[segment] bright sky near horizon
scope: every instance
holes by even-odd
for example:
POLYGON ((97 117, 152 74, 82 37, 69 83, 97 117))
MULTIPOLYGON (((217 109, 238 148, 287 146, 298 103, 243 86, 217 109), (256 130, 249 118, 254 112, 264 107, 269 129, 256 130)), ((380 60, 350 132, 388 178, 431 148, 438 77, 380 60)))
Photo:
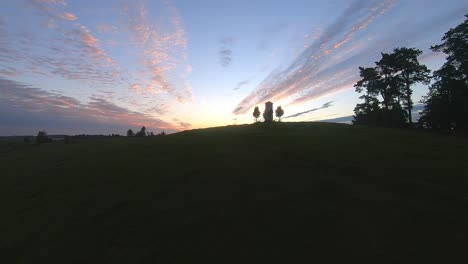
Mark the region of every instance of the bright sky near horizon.
MULTIPOLYGON (((264 102, 269 100, 283 107, 287 121, 306 121, 332 119, 351 115, 359 95, 354 92, 353 85, 358 78, 358 66, 370 66, 380 58, 380 52, 388 52, 397 47, 415 47, 425 51, 420 61, 435 71, 444 61, 443 55, 430 52, 429 47, 439 42, 445 32, 463 21, 468 9, 467 0, 341 0, 321 1, 299 0, 238 0, 234 1, 222 0, 117 0, 113 1, 69 0, 0 0, 0 135, 15 135, 34 134, 44 129, 51 134, 66 134, 124 133, 129 127, 136 131, 143 125, 156 132, 163 130, 170 131, 232 124, 251 123, 253 107, 258 106, 262 112, 264 102)), ((425 86, 416 86, 413 100, 418 101, 428 91, 425 86)))

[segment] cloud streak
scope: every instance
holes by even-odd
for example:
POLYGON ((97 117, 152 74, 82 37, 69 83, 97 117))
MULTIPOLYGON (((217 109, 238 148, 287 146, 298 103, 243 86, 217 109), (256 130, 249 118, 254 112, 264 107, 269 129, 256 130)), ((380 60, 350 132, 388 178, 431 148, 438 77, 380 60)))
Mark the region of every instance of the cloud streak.
POLYGON ((233 54, 231 47, 235 42, 234 38, 230 37, 225 37, 220 40, 221 46, 219 52, 219 61, 222 67, 227 67, 231 64, 232 60, 232 52, 233 54))
MULTIPOLYGON (((59 131, 65 127, 78 132, 82 129, 86 130, 80 132, 93 131, 106 131, 110 133, 109 127, 116 128, 134 127, 145 126, 154 130, 159 130, 163 129, 172 131, 177 129, 177 126, 172 124, 139 112, 132 111, 101 98, 95 97, 91 97, 89 103, 83 103, 74 98, 47 91, 7 79, 0 78, 0 95, 1 123, 10 127, 22 127, 30 125, 29 129, 30 133, 34 133, 37 129, 51 129, 55 131, 59 131), (82 128, 82 124, 86 124, 87 128, 82 128), (24 120, 25 115, 28 120, 24 120), (20 116, 24 118, 18 118, 20 116)), ((6 131, 0 131, 0 133, 6 133, 6 131)))
POLYGON ((33 31, 6 32, 0 51, 0 69, 12 63, 19 64, 24 68, 18 70, 24 74, 36 74, 46 76, 59 76, 68 80, 81 81, 96 85, 112 87, 123 83, 119 77, 123 75, 122 71, 113 58, 105 51, 97 37, 85 26, 79 23, 76 15, 66 11, 67 2, 55 0, 30 0, 26 2, 37 12, 38 16, 28 19, 29 24, 37 21, 45 21, 44 28, 36 28, 42 24, 34 25, 37 32, 43 30, 47 32, 39 34, 33 31))
POLYGON ((234 90, 238 90, 243 86, 247 85, 249 82, 248 80, 244 80, 246 81, 242 81, 237 84, 235 88, 232 89, 234 90))
POLYGON ((74 14, 73 13, 65 12, 62 16, 61 14, 61 18, 67 20, 73 21, 77 19, 77 16, 74 14))
POLYGON ((146 6, 135 1, 130 1, 124 10, 124 3, 120 6, 122 12, 110 13, 105 24, 84 24, 90 21, 85 11, 82 16, 75 15, 74 10, 70 10, 66 1, 50 0, 26 0, 27 8, 20 9, 19 4, 17 13, 29 17, 20 24, 10 23, 13 19, 3 16, 0 20, 0 77, 10 78, 37 77, 44 81, 44 76, 53 83, 48 84, 68 95, 81 98, 103 98, 110 103, 122 105, 153 117, 169 114, 169 120, 179 114, 171 109, 181 102, 186 103, 192 101, 192 90, 188 79, 191 69, 187 52, 187 41, 182 21, 177 9, 171 1, 158 2, 161 8, 147 10, 146 6), (117 48, 109 45, 110 41, 115 41, 121 50, 115 52, 117 48))
POLYGON ((324 109, 328 108, 332 106, 333 101, 332 101, 324 103, 322 106, 315 108, 311 109, 301 112, 297 113, 284 117, 284 119, 297 117, 300 116, 313 112, 324 109))
POLYGON ((175 96, 179 102, 190 101, 192 96, 190 84, 188 84, 187 77, 190 72, 191 67, 188 61, 188 56, 186 51, 187 45, 187 41, 181 19, 175 6, 169 1, 164 1, 165 7, 168 10, 170 23, 165 25, 158 25, 153 23, 148 10, 145 5, 140 4, 138 8, 133 5, 126 5, 125 10, 126 14, 129 19, 129 27, 136 45, 141 51, 140 55, 144 67, 149 78, 145 80, 137 80, 137 82, 142 84, 149 93, 165 93, 175 96))
POLYGON ((257 104, 270 100, 277 100, 293 96, 293 103, 298 103, 310 100, 327 93, 355 79, 355 75, 347 71, 351 63, 345 60, 353 55, 356 62, 360 62, 365 57, 364 53, 356 53, 356 48, 358 44, 354 39, 359 34, 363 32, 375 19, 384 14, 394 6, 397 1, 391 0, 380 1, 360 0, 354 2, 330 25, 324 31, 317 40, 305 48, 290 65, 283 69, 270 74, 263 82, 234 109, 234 114, 244 114, 257 104), (345 61, 347 67, 337 71, 336 67, 345 61), (335 77, 343 74, 341 80, 335 77))

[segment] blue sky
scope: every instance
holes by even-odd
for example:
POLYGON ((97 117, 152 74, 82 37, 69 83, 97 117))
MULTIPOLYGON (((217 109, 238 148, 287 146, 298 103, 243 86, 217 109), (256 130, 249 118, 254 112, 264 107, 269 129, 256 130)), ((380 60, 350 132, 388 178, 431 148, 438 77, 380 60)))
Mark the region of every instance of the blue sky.
MULTIPOLYGON (((425 51, 420 60, 432 69, 437 69, 443 62, 443 55, 430 52, 429 47, 437 43, 448 29, 462 22, 468 10, 467 1, 403 0, 268 1, 176 0, 135 1, 125 0, 112 1, 30 0, 4 1, 0 13, 0 135, 34 134, 39 130, 45 129, 50 133, 123 133, 129 128, 136 129, 143 125, 156 132, 160 130, 173 131, 184 129, 253 122, 251 112, 257 104, 262 110, 264 102, 270 100, 284 108, 288 121, 309 121, 340 118, 351 115, 359 95, 354 92, 353 84, 358 79, 358 66, 370 66, 379 59, 380 52, 389 52, 398 46, 415 47, 425 51)), ((425 86, 416 86, 413 100, 418 101, 428 91, 425 86)))

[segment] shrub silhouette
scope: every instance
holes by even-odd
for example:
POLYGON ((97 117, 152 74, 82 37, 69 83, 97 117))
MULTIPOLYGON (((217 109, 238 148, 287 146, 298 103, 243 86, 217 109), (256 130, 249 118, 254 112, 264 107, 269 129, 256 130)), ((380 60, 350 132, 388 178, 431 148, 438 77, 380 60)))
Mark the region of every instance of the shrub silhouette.
POLYGON ((144 126, 143 125, 139 132, 138 132, 134 135, 137 137, 145 137, 147 135, 146 131, 146 127, 144 126))
POLYGON ((39 131, 36 137, 36 143, 47 143, 52 142, 52 139, 48 137, 47 133, 44 129, 43 131, 39 131))
POLYGON ((260 112, 258 106, 256 106, 253 113, 253 117, 255 118, 255 122, 257 122, 260 115, 260 112))
POLYGON ((284 110, 280 107, 282 106, 278 106, 276 110, 275 109, 275 114, 278 119, 279 122, 281 122, 281 118, 284 114, 284 110))

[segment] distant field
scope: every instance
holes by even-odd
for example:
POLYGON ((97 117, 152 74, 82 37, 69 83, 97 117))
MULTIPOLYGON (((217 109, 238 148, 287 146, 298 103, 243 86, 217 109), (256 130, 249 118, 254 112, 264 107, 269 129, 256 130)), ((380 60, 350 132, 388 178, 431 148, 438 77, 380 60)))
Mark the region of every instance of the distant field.
POLYGON ((188 131, 163 137, 141 138, 115 138, 79 141, 75 144, 54 143, 39 145, 26 145, 0 153, 0 263, 322 263, 327 262, 348 263, 354 260, 370 260, 376 263, 468 263, 468 139, 404 130, 384 129, 324 123, 275 123, 225 127, 188 131))

